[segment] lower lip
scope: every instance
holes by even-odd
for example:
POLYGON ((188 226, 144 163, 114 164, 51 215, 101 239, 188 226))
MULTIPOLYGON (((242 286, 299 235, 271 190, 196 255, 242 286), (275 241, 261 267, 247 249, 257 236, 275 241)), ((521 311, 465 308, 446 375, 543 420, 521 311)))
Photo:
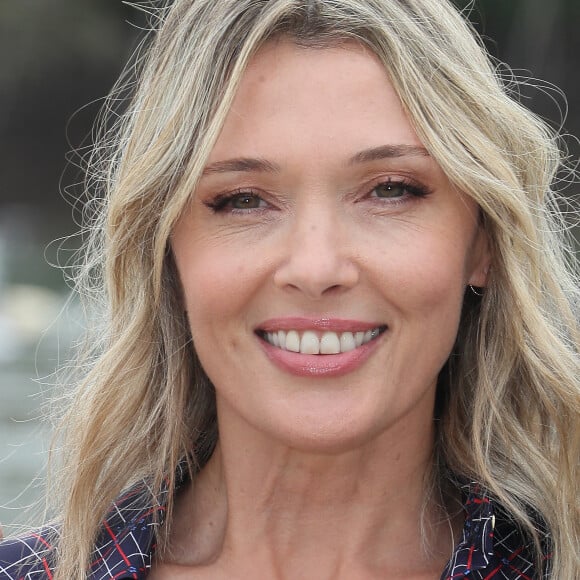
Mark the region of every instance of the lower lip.
POLYGON ((385 333, 383 332, 380 336, 361 346, 343 353, 328 355, 316 355, 304 354, 283 350, 258 337, 259 342, 270 360, 277 366, 284 371, 297 376, 306 377, 334 377, 348 374, 361 367, 373 352, 385 333))

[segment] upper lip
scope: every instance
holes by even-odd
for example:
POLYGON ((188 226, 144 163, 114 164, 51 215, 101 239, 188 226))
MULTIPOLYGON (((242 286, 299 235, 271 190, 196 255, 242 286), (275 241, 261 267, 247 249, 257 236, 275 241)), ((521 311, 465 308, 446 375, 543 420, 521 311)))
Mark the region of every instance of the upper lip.
POLYGON ((303 317, 281 317, 269 319, 259 324, 255 330, 265 332, 299 330, 314 330, 340 332, 355 332, 371 330, 380 327, 386 326, 384 322, 369 322, 358 320, 324 317, 311 318, 303 317))

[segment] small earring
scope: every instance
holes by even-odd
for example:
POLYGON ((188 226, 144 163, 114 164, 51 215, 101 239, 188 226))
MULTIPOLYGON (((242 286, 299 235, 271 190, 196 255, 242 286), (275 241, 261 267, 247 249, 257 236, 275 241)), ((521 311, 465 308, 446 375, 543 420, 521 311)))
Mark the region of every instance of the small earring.
POLYGON ((469 283, 468 287, 474 295, 478 296, 479 297, 483 297, 485 292, 485 288, 480 287, 476 287, 470 284, 469 283))

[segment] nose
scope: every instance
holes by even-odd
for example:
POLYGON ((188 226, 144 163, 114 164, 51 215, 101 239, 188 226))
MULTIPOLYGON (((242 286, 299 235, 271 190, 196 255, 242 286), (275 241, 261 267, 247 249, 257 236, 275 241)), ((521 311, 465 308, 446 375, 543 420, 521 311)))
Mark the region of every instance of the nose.
POLYGON ((290 229, 283 248, 283 257, 274 273, 274 280, 277 287, 301 292, 310 299, 317 300, 329 294, 346 290, 356 285, 359 280, 359 270, 355 258, 353 236, 349 234, 348 227, 329 212, 313 212, 308 216, 298 216, 290 229))

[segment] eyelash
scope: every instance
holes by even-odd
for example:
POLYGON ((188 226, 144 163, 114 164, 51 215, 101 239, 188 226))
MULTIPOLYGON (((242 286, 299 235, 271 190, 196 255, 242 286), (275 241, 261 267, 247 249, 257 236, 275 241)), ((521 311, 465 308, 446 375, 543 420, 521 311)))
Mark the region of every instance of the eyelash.
POLYGON ((394 179, 389 178, 386 180, 382 180, 374 184, 368 193, 371 194, 373 193, 378 189, 382 187, 393 190, 398 188, 402 189, 405 195, 389 198, 390 197, 382 198, 376 196, 376 199, 390 199, 392 203, 402 203, 407 197, 407 195, 412 198, 421 198, 425 197, 431 193, 430 189, 413 182, 407 179, 401 178, 394 179))
MULTIPOLYGON (((403 195, 391 198, 387 197, 371 196, 376 190, 382 187, 393 189, 401 188, 410 197, 415 198, 424 198, 432 192, 427 188, 419 185, 405 179, 389 179, 374 184, 367 194, 375 199, 382 199, 391 200, 390 203, 403 203, 407 197, 407 195, 403 195)), ((222 213, 226 211, 231 203, 238 199, 247 198, 256 200, 266 203, 260 195, 252 190, 239 189, 234 191, 221 194, 210 200, 205 202, 205 205, 215 213, 222 213)), ((266 209, 262 207, 242 208, 237 208, 229 207, 230 213, 246 213, 250 211, 258 211, 266 209)))
MULTIPOLYGON (((252 190, 239 189, 234 191, 221 194, 210 200, 205 202, 205 205, 215 213, 225 212, 229 203, 230 205, 234 200, 246 197, 263 201, 262 197, 252 190)), ((244 209, 240 208, 230 208, 230 212, 235 213, 245 213, 251 210, 259 210, 264 208, 248 208, 244 209)))

